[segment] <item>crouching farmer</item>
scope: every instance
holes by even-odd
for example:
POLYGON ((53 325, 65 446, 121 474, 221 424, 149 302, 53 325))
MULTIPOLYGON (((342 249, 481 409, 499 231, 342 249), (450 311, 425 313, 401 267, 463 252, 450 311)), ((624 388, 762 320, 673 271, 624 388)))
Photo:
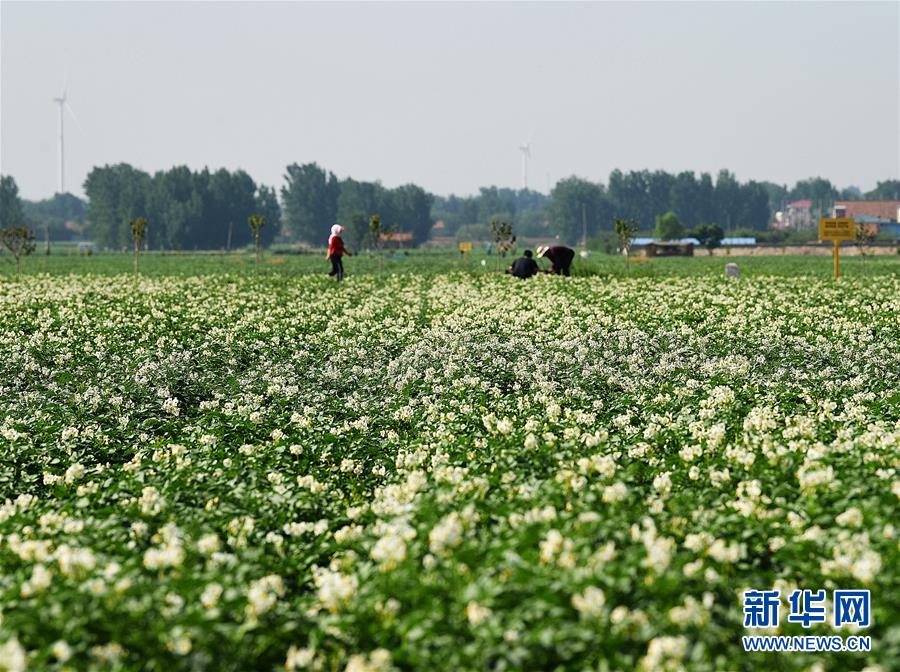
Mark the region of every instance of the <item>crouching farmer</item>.
POLYGON ((575 251, 571 248, 564 246, 556 246, 550 247, 542 246, 537 249, 538 257, 542 257, 547 259, 551 262, 551 266, 548 272, 554 274, 561 274, 568 277, 570 274, 571 265, 575 255, 575 251))
POLYGON ((513 261, 507 272, 513 276, 522 279, 526 279, 536 275, 539 271, 539 267, 533 258, 533 254, 531 250, 525 250, 522 256, 513 261))

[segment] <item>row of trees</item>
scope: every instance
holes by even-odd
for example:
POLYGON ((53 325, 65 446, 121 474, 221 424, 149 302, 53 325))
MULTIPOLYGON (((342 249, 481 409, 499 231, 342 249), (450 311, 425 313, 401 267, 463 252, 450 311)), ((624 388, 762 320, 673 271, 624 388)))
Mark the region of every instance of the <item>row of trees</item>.
POLYGON ((556 235, 568 243, 611 234, 615 217, 637 223, 641 230, 650 233, 658 216, 671 211, 688 230, 715 223, 728 232, 761 232, 791 200, 811 199, 815 216, 828 215, 835 199, 900 199, 900 180, 885 181, 866 194, 853 187, 840 190, 824 178, 803 179, 790 188, 768 182, 740 182, 724 169, 717 175, 655 171, 612 172, 606 185, 572 176, 558 182, 549 196, 532 191, 493 187, 480 188, 478 195, 435 197, 413 183, 389 190, 377 182, 341 179, 314 163, 288 166, 280 194, 285 226, 280 226, 281 210, 275 189, 257 185, 245 171, 192 171, 184 165, 150 175, 127 164, 93 168, 85 183, 89 204, 68 193, 37 202, 21 201, 13 178, 5 176, 0 184, 0 214, 4 227, 27 224, 45 241, 87 236, 102 245, 120 249, 131 244, 128 222, 143 215, 149 222, 147 245, 153 248, 180 249, 237 248, 251 243, 245 223, 251 214, 261 214, 267 222, 261 243, 268 244, 280 233, 282 239, 322 245, 330 225, 338 221, 346 226, 348 244, 359 247, 370 243, 369 218, 377 213, 386 232, 412 233, 411 245, 426 241, 436 220, 443 221, 442 235, 456 235, 466 240, 491 240, 491 221, 513 222, 519 235, 538 237, 556 235))
POLYGON ((558 182, 552 191, 549 218, 555 233, 572 244, 586 235, 590 237, 612 229, 616 217, 637 222, 643 231, 651 229, 657 217, 665 213, 675 213, 682 224, 689 228, 715 222, 726 228, 765 229, 771 220, 769 198, 764 185, 751 181, 742 185, 729 171, 721 171, 715 181, 705 172, 698 179, 691 171, 674 175, 661 171, 633 171, 626 174, 616 170, 611 173, 608 186, 573 177, 558 182))
POLYGON ((369 223, 370 217, 377 214, 388 232, 412 233, 412 244, 420 244, 428 239, 433 223, 431 212, 434 197, 419 186, 411 184, 389 189, 376 182, 357 181, 349 178, 341 180, 315 163, 293 164, 288 166, 281 194, 284 207, 285 233, 292 239, 315 245, 322 245, 328 234, 328 228, 337 221, 345 225, 348 245, 364 246, 370 237, 369 223))
POLYGON ((83 232, 86 213, 86 203, 72 194, 56 194, 50 198, 35 202, 21 199, 18 194, 18 186, 12 176, 1 176, 0 181, 0 229, 10 229, 24 226, 40 234, 47 249, 51 240, 71 240, 80 236, 83 232))
POLYGON ((517 230, 524 235, 546 235, 548 226, 546 208, 550 201, 550 197, 539 192, 526 189, 515 190, 493 186, 480 188, 478 195, 463 197, 452 195, 448 197, 436 197, 432 211, 432 216, 435 220, 444 222, 443 235, 453 235, 459 232, 463 238, 476 232, 472 227, 476 227, 487 237, 491 223, 498 220, 507 221, 515 220, 517 230))
POLYGON ((812 200, 816 216, 830 215, 833 202, 839 199, 900 199, 900 180, 880 182, 874 190, 864 194, 857 188, 837 189, 828 179, 816 178, 799 181, 792 187, 766 182, 739 182, 732 173, 723 169, 715 178, 704 172, 698 176, 689 171, 673 174, 662 171, 633 171, 626 173, 616 170, 611 173, 607 184, 597 183, 573 176, 559 181, 548 197, 532 192, 482 187, 478 196, 436 198, 432 217, 444 220, 446 233, 458 232, 464 237, 480 234, 483 239, 489 239, 489 223, 496 219, 514 221, 518 232, 526 236, 556 235, 570 243, 613 231, 615 217, 635 223, 646 233, 652 231, 657 218, 665 213, 674 213, 686 229, 694 230, 701 226, 715 223, 727 232, 765 230, 774 219, 775 212, 784 210, 788 202, 803 199, 812 200))
POLYGON ((87 203, 70 193, 57 194, 49 198, 38 201, 22 200, 22 209, 25 220, 43 239, 46 245, 49 241, 72 240, 80 238, 84 234, 87 209, 87 203))
POLYGON ((21 200, 18 195, 18 187, 14 179, 10 176, 0 176, 0 251, 5 250, 11 254, 15 261, 17 274, 19 270, 21 257, 26 256, 35 250, 34 232, 27 226, 21 200))
POLYGON ((250 215, 261 214, 267 222, 261 243, 268 244, 277 234, 281 217, 279 203, 274 189, 258 184, 243 170, 232 172, 222 169, 212 173, 207 169, 195 172, 184 165, 150 175, 127 164, 122 164, 95 167, 89 174, 84 185, 89 204, 88 213, 89 233, 96 243, 113 248, 126 248, 132 243, 132 233, 129 222, 139 217, 145 217, 148 223, 145 239, 146 247, 153 249, 227 249, 249 245, 253 238, 246 224, 250 215))
POLYGON ((19 196, 17 184, 12 176, 0 176, 0 228, 10 228, 26 224, 22 201, 19 196))

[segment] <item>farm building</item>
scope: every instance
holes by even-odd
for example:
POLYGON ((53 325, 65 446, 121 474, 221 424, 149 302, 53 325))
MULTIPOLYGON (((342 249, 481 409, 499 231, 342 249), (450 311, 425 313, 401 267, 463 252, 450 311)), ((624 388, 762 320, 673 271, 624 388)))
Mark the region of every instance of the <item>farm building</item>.
POLYGON ((401 248, 405 246, 411 246, 413 241, 413 232, 385 232, 381 234, 381 242, 385 247, 392 248, 392 247, 401 248))
POLYGON ((661 242, 654 242, 647 244, 644 248, 644 253, 646 257, 667 256, 694 256, 694 242, 666 241, 661 242))
POLYGON ((780 218, 776 215, 776 221, 774 228, 793 230, 798 230, 812 227, 815 222, 812 210, 812 201, 808 199, 803 199, 788 203, 783 214, 780 218))
POLYGON ((851 218, 857 222, 876 227, 879 232, 886 231, 900 237, 900 200, 871 200, 869 201, 835 201, 832 213, 834 217, 851 218))
MULTIPOLYGON (((682 238, 671 241, 662 241, 656 238, 650 237, 638 237, 633 240, 631 249, 635 251, 644 250, 647 256, 665 256, 660 252, 662 245, 673 245, 684 246, 689 245, 693 248, 701 247, 701 243, 697 238, 691 237, 682 238), (646 251, 650 246, 654 246, 654 253, 652 254, 646 251)), ((721 240, 720 247, 754 247, 757 243, 757 239, 753 237, 726 237, 721 240)), ((692 256, 692 252, 685 256, 692 256)))

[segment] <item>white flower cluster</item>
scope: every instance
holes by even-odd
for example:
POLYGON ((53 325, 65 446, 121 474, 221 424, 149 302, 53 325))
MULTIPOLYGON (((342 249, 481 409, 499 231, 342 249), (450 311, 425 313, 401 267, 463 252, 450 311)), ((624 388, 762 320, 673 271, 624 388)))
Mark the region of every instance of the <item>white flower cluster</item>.
MULTIPOLYGON (((900 273, 842 277, 840 291, 816 278, 747 277, 735 284, 699 277, 656 279, 580 277, 564 283, 542 276, 524 284, 482 273, 356 275, 336 289, 319 277, 216 272, 196 277, 28 274, 0 289, 0 670, 177 668, 384 671, 399 669, 743 669, 749 660, 732 647, 741 630, 740 590, 865 586, 872 591, 874 622, 885 624, 900 608, 891 572, 900 564, 896 516, 900 485, 896 318, 900 308, 900 273)), ((889 629, 873 628, 873 658, 884 670, 900 668, 889 629)), ((779 666, 801 670, 809 659, 784 657, 779 666)), ((208 261, 240 266, 240 254, 208 261)))

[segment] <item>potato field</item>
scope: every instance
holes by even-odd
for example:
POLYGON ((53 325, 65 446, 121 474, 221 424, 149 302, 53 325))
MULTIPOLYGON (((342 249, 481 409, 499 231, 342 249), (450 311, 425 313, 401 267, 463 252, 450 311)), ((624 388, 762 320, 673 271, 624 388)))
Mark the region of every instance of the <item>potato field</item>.
MULTIPOLYGON (((900 283, 897 272, 840 278, 763 275, 728 281, 718 273, 692 277, 537 277, 524 283, 497 273, 353 274, 340 286, 324 276, 221 272, 202 275, 71 274, 7 276, 0 286, 0 670, 310 670, 351 672, 573 670, 898 670, 900 661, 900 283), (784 616, 792 589, 869 589, 872 613, 871 651, 864 653, 745 653, 743 591, 780 589, 784 616)), ((774 634, 853 634, 822 623, 807 629, 783 620, 774 634)))

